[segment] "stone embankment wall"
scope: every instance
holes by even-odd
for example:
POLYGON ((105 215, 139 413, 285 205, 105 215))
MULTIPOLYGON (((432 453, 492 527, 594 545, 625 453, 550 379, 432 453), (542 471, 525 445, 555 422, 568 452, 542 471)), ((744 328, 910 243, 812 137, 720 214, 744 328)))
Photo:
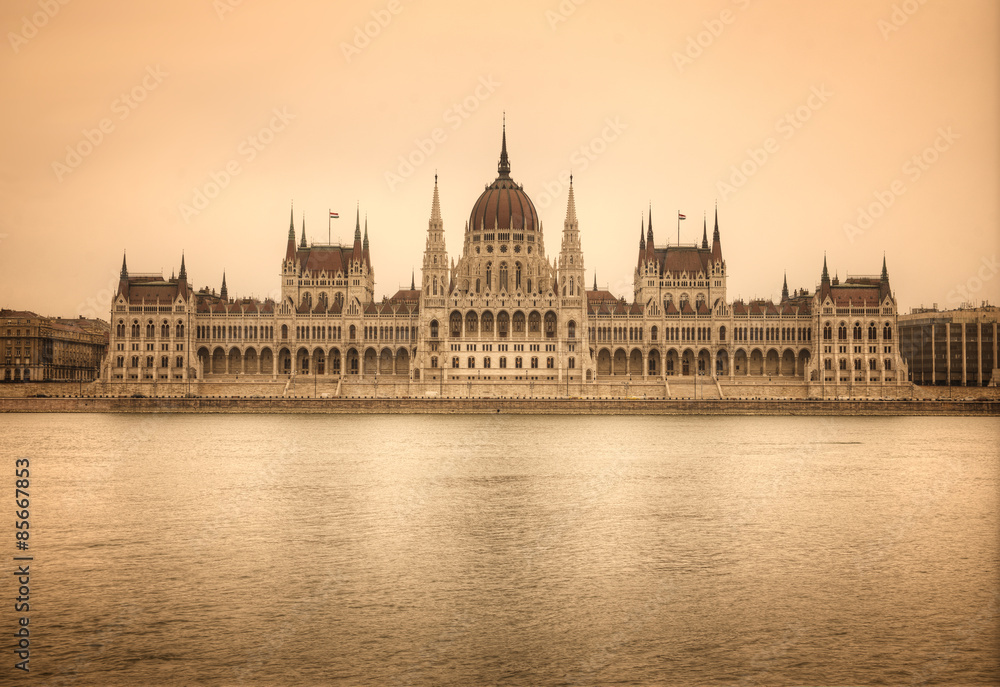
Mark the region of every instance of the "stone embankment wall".
POLYGON ((303 413, 348 414, 364 413, 403 414, 490 414, 645 415, 699 414, 716 415, 919 415, 1000 416, 1000 400, 808 400, 744 400, 540 399, 439 399, 417 398, 406 399, 342 398, 331 399, 175 398, 125 398, 0 398, 0 412, 86 413, 303 413))

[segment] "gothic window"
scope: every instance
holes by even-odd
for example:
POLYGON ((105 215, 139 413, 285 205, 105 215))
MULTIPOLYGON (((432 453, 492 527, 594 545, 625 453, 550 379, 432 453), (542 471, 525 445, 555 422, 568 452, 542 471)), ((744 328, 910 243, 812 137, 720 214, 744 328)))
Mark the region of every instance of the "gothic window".
POLYGON ((518 311, 514 313, 513 320, 513 331, 517 333, 523 333, 525 330, 525 316, 523 312, 518 311))
POLYGON ((457 310, 450 315, 450 335, 453 337, 461 336, 462 324, 462 316, 457 310))
POLYGON ((431 338, 438 338, 439 326, 437 319, 431 321, 430 326, 430 332, 431 338))
POLYGON ((140 337, 140 328, 138 320, 133 320, 131 327, 131 337, 140 337))
POLYGON ((432 290, 433 295, 437 295, 438 287, 438 283, 437 278, 435 275, 433 278, 433 292, 432 290))
POLYGON ((890 324, 886 322, 883 328, 883 339, 888 341, 892 339, 892 328, 890 324))
MULTIPOLYGON (((488 262, 486 266, 486 270, 485 285, 487 291, 491 290, 492 262, 488 262)), ((479 292, 478 281, 477 279, 477 293, 479 292)))
POLYGON ((890 358, 885 358, 884 361, 884 367, 886 371, 891 371, 892 369, 892 362, 890 358))
POLYGON ((719 331, 719 341, 723 343, 726 339, 726 327, 724 326, 720 326, 719 331))
POLYGON ((576 294, 575 293, 575 286, 574 277, 570 277, 570 285, 569 292, 571 296, 576 294))
POLYGON ((833 369, 832 368, 832 363, 831 359, 828 358, 824 360, 824 369, 828 371, 833 369))
POLYGON ((554 338, 556 331, 556 316, 554 312, 550 311, 545 314, 545 334, 547 338, 554 338))
POLYGON ((530 293, 532 292, 532 282, 531 278, 527 278, 527 292, 530 293))
POLYGON ((847 329, 845 323, 841 322, 838 328, 838 340, 847 340, 847 329))
POLYGON ((828 341, 832 339, 832 326, 828 321, 824 326, 823 333, 823 339, 828 341))
POLYGON ((862 340, 862 329, 860 323, 856 322, 853 327, 853 340, 862 340))
POLYGON ((860 358, 855 358, 854 361, 854 369, 857 370, 861 370, 862 368, 862 362, 860 358))
POLYGON ((184 336, 184 325, 182 321, 178 321, 175 328, 175 333, 176 337, 180 338, 184 336))
POLYGON ((520 261, 515 264, 515 290, 520 290, 522 286, 522 279, 521 281, 522 273, 522 267, 520 261))
POLYGON ((484 312, 482 316, 481 321, 482 334, 493 334, 493 329, 494 319, 492 313, 488 312, 484 312))
POLYGON ((869 367, 870 371, 876 371, 877 369, 877 360, 873 358, 869 359, 869 367))
POLYGON ((164 320, 161 326, 160 336, 163 338, 169 338, 169 324, 164 320))
POLYGON ((467 360, 467 366, 470 370, 475 368, 475 357, 471 356, 469 356, 467 360))
POLYGON ((689 302, 689 297, 687 293, 684 293, 680 295, 679 300, 679 307, 683 309, 683 306, 689 302))
POLYGON ((868 329, 868 340, 877 340, 877 330, 876 326, 874 322, 870 322, 868 329))
POLYGON ((486 368, 491 368, 491 358, 487 356, 487 357, 484 358, 484 362, 483 367, 486 368))
POLYGON ((502 292, 506 292, 508 289, 508 269, 507 265, 504 261, 500 266, 500 270, 499 289, 502 292))
POLYGON ((184 367, 183 366, 183 357, 181 356, 177 356, 176 359, 176 363, 175 367, 180 368, 184 367))
POLYGON ((568 339, 575 339, 576 330, 576 326, 575 321, 571 320, 568 324, 568 339))
POLYGON ((509 328, 509 315, 505 312, 500 312, 497 316, 497 332, 500 337, 507 337, 509 328))
POLYGON ((705 298, 704 294, 700 293, 696 295, 696 306, 699 306, 704 303, 706 299, 705 298))
POLYGON ((538 333, 540 330, 540 325, 541 319, 540 315, 537 311, 533 311, 535 312, 530 313, 528 320, 529 333, 538 333))
POLYGON ((515 358, 515 368, 520 370, 523 366, 523 362, 522 357, 519 356, 515 358))
POLYGON ((473 336, 476 332, 478 327, 478 315, 473 311, 469 311, 466 315, 465 321, 466 329, 466 333, 473 336))
MULTIPOLYGON (((658 329, 655 325, 651 327, 650 335, 650 339, 653 343, 657 341, 658 333, 658 329)), ((724 339, 724 326, 722 329, 722 335, 724 339)))
POLYGON ((847 360, 843 358, 842 357, 839 361, 839 369, 843 371, 847 371, 847 360))
POLYGON ((125 328, 123 320, 119 320, 116 327, 116 336, 124 338, 125 334, 125 328))

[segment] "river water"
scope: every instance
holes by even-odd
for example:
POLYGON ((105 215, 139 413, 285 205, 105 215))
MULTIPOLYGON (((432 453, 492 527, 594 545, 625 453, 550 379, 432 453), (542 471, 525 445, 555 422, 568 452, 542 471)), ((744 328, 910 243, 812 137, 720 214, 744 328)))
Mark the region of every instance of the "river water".
MULTIPOLYGON (((13 493, 15 458, 31 459, 31 613, 12 613, 17 588, 8 572, 0 632, 12 638, 17 616, 30 615, 31 683, 51 685, 607 685, 998 684, 998 592, 1000 585, 1000 419, 904 418, 195 415, 26 415, 0 416, 0 460, 13 493)), ((0 681, 18 676, 7 639, 0 681)), ((7 560, 17 554, 11 532, 7 560)))

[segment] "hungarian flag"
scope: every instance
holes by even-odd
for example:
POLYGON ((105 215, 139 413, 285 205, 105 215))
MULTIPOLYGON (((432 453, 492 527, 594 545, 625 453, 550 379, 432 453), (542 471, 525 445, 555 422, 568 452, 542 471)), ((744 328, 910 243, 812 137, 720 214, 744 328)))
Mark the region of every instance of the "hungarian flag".
POLYGON ((686 216, 684 214, 678 213, 678 219, 681 220, 685 220, 686 218, 686 216))
POLYGON ((339 218, 339 213, 331 211, 329 212, 329 216, 331 219, 335 218, 339 218))

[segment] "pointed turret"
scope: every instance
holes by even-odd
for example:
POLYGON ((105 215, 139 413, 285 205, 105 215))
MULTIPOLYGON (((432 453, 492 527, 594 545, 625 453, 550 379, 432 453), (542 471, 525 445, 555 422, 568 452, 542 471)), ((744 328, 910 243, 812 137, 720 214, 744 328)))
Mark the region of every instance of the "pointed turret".
POLYGON ((182 260, 178 277, 178 281, 185 281, 186 283, 187 277, 184 253, 182 251, 182 260))
POLYGON ((646 250, 646 245, 644 223, 642 219, 641 219, 639 247, 637 259, 637 269, 641 270, 646 258, 647 251, 646 250))
POLYGON ((438 185, 438 176, 435 172, 435 180, 433 192, 431 217, 430 217, 429 223, 439 225, 443 223, 441 215, 438 185))
POLYGON ((228 301, 228 292, 227 288, 225 271, 224 271, 222 280, 222 284, 220 294, 220 298, 224 301, 228 301))
POLYGON ((565 223, 567 228, 573 225, 577 225, 578 223, 576 214, 574 190, 573 187, 573 177, 571 173, 568 195, 567 208, 565 223))
POLYGON ((301 231, 301 235, 300 248, 304 249, 307 248, 306 236, 305 231, 305 218, 303 213, 302 227, 301 231))
POLYGON ((118 289, 118 293, 127 297, 128 297, 128 273, 125 254, 123 250, 123 261, 120 273, 120 279, 118 289))
POLYGON ((510 166, 506 145, 505 126, 505 115, 504 113, 502 128, 502 148, 500 158, 498 165, 498 178, 509 178, 510 166))
POLYGON ((360 218, 360 210, 358 205, 356 212, 356 226, 354 236, 354 240, 352 252, 352 260, 359 262, 363 260, 360 218))
POLYGON ((593 286, 593 291, 595 291, 595 293, 598 289, 596 275, 596 270, 595 270, 593 286))
POLYGON ((286 262, 290 262, 294 261, 296 248, 294 224, 294 208, 292 207, 290 211, 290 223, 286 248, 286 254, 285 258, 286 262))
POLYGON ((655 261, 654 239, 651 214, 651 205, 650 203, 649 211, 649 215, 645 251, 646 249, 645 260, 649 262, 655 261))
POLYGON ((720 235, 718 221, 718 213, 717 204, 716 204, 713 236, 712 253, 712 259, 717 262, 722 262, 722 253, 720 235))
POLYGON ((890 295, 891 293, 889 285, 889 278, 887 268, 885 255, 883 255, 883 264, 880 278, 879 293, 879 297, 880 301, 884 300, 886 296, 890 295))
POLYGON ((370 272, 371 266, 369 246, 368 229, 367 216, 366 217, 362 251, 363 259, 370 272))
POLYGON ((411 291, 415 290, 415 270, 411 270, 411 282, 410 289, 411 291))
POLYGON ((830 292, 831 282, 828 271, 826 256, 824 253, 824 259, 819 292, 819 296, 821 300, 826 298, 826 297, 830 292))
POLYGON ((708 244, 707 235, 707 217, 703 217, 703 237, 701 247, 703 250, 707 250, 709 248, 708 244))
POLYGON ((784 277, 781 298, 782 302, 789 300, 789 295, 787 283, 787 272, 785 272, 784 277))

